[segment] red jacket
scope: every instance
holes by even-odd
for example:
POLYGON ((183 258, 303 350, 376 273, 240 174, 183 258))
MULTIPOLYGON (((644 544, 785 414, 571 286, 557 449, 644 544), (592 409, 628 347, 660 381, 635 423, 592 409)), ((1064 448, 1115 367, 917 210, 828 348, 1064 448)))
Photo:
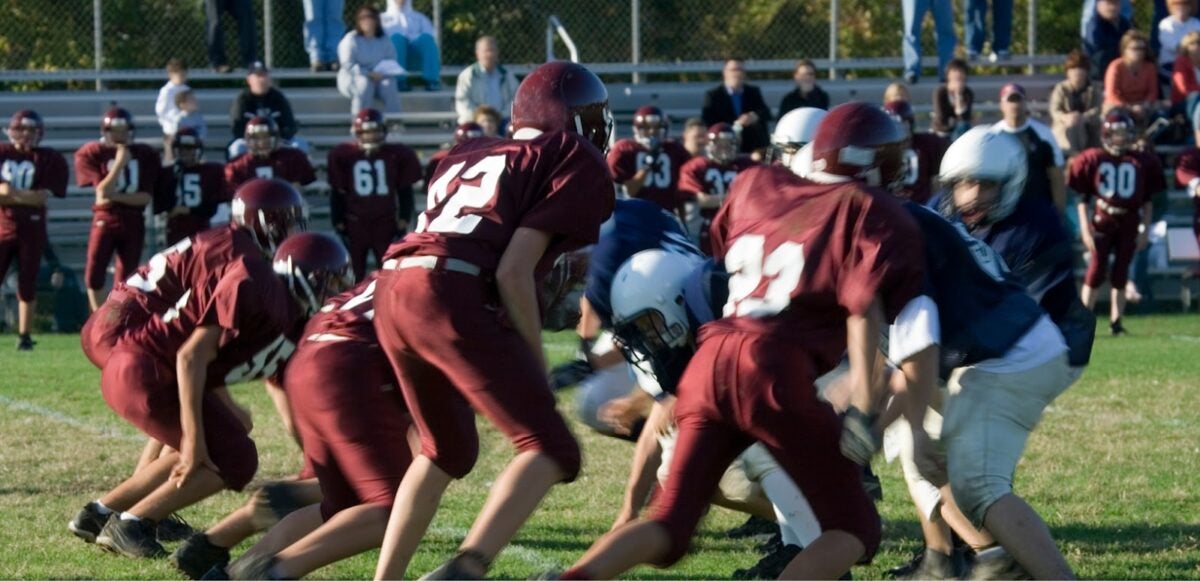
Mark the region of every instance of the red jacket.
POLYGON ((1174 105, 1184 101, 1189 93, 1200 92, 1200 81, 1197 77, 1195 66, 1186 54, 1180 54, 1175 60, 1172 77, 1171 94, 1171 100, 1174 105))

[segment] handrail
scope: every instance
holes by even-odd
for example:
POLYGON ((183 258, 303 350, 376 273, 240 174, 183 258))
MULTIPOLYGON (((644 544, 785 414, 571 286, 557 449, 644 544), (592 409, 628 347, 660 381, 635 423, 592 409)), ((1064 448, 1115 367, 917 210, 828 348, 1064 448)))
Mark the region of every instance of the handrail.
POLYGON ((554 49, 554 35, 557 33, 567 48, 570 54, 570 61, 579 63, 579 56, 577 47, 561 22, 555 15, 549 15, 546 32, 546 48, 547 62, 555 60, 554 49))

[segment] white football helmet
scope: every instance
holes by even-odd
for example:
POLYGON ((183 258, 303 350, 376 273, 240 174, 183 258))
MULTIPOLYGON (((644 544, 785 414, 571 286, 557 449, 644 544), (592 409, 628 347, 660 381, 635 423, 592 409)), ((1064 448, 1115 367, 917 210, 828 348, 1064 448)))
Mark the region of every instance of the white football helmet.
MULTIPOLYGON (((1015 136, 1002 131, 993 132, 987 127, 980 126, 970 130, 953 142, 944 155, 938 179, 945 188, 953 188, 954 183, 967 179, 995 183, 1000 186, 999 194, 986 210, 985 223, 995 223, 1011 215, 1023 193, 1028 173, 1028 158, 1024 148, 1015 136)), ((952 193, 948 191, 943 197, 943 209, 949 216, 955 213, 952 193)))
POLYGON ((802 107, 788 112, 779 119, 771 138, 773 159, 778 163, 786 167, 791 167, 791 159, 794 154, 811 141, 815 135, 819 124, 826 114, 825 110, 808 107, 802 107))

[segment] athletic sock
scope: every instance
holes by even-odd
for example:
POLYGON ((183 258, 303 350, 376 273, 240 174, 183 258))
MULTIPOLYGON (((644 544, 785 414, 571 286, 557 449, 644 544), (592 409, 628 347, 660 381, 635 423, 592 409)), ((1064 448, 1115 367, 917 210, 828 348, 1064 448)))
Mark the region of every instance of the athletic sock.
POLYGON ((129 512, 122 512, 120 515, 120 520, 125 521, 139 521, 143 519, 129 512))
POLYGON ((114 512, 113 510, 105 505, 99 500, 95 500, 93 504, 94 504, 98 513, 102 516, 106 516, 114 512))

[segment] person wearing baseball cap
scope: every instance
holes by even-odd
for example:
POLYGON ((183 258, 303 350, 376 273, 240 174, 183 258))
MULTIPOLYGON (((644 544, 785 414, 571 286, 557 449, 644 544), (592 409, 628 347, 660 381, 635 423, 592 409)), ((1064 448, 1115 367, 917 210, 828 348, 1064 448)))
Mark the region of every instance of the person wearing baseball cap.
POLYGON ((281 90, 273 86, 268 67, 261 61, 254 61, 247 65, 246 86, 237 97, 230 112, 233 140, 228 147, 227 157, 231 160, 245 153, 246 147, 243 138, 247 122, 257 116, 269 116, 278 128, 279 135, 284 145, 298 148, 307 152, 307 143, 296 136, 298 126, 289 101, 281 90))
POLYGON ((1065 162, 1063 154, 1050 128, 1040 121, 1030 117, 1026 88, 1016 83, 1008 83, 1001 87, 999 94, 1000 108, 1004 118, 991 127, 993 132, 1008 132, 1018 138, 1027 152, 1029 172, 1024 195, 1042 197, 1051 201, 1060 215, 1065 215, 1066 203, 1066 193, 1063 169, 1065 162))

